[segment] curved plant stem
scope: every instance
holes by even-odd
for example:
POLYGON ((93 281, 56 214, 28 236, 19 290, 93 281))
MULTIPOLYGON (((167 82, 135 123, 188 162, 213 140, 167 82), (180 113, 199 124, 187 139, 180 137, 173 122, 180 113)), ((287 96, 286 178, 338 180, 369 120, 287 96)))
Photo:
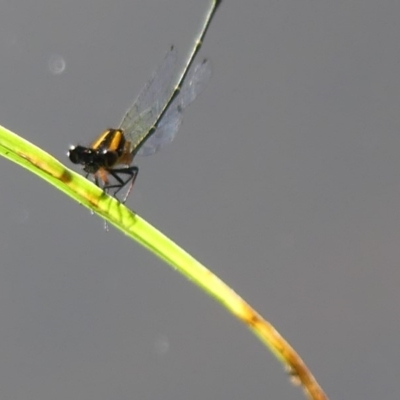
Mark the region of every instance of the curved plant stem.
POLYGON ((68 195, 76 201, 98 214, 125 234, 135 240, 189 279, 213 297, 242 322, 257 336, 284 365, 293 383, 301 385, 308 398, 316 400, 324 400, 328 398, 300 357, 278 332, 246 302, 219 278, 171 240, 147 222, 113 198, 107 195, 99 188, 82 176, 68 169, 53 157, 39 148, 6 129, 0 126, 0 154, 34 173, 68 195))

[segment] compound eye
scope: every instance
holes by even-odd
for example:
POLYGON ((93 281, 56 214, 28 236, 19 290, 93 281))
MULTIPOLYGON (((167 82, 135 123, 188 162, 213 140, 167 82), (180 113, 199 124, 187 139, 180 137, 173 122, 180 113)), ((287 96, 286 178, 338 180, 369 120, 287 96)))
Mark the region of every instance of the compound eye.
POLYGON ((81 146, 76 146, 78 147, 71 146, 67 154, 71 162, 75 164, 79 164, 82 163, 82 155, 84 152, 84 148, 81 146))

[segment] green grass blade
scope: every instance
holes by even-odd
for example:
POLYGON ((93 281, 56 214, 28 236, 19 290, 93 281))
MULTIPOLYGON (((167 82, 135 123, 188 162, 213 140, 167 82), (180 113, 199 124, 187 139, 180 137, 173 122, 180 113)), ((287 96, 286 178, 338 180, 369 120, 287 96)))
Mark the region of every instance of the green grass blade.
POLYGON ((292 382, 302 385, 305 392, 310 399, 324 400, 328 398, 302 360, 295 351, 274 328, 271 324, 264 319, 247 303, 228 286, 215 275, 176 244, 150 224, 112 197, 108 196, 99 188, 82 176, 70 170, 49 154, 5 128, 0 126, 0 154, 37 175, 81 204, 98 214, 126 235, 132 238, 196 284, 213 297, 248 327, 276 356, 284 365, 291 377, 292 382))

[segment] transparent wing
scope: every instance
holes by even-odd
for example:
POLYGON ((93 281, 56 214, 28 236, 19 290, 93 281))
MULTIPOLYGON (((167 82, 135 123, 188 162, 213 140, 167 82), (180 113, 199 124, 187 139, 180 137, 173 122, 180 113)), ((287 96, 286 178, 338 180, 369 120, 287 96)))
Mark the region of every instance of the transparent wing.
POLYGON ((177 57, 176 49, 172 46, 165 56, 164 59, 155 72, 152 77, 143 88, 133 104, 124 116, 118 127, 124 130, 125 134, 129 139, 134 141, 151 127, 154 123, 162 108, 168 100, 173 88, 173 80, 177 57))
POLYGON ((156 152, 165 145, 174 139, 182 121, 184 109, 203 91, 211 75, 211 68, 208 60, 203 60, 202 62, 194 66, 189 72, 179 94, 170 105, 160 124, 152 136, 149 137, 142 145, 137 154, 147 156, 156 152))

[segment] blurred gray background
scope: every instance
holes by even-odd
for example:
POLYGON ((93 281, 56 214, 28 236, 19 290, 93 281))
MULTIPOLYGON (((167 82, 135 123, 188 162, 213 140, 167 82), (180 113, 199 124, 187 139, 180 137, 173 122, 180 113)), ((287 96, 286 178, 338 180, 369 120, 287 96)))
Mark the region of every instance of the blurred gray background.
MULTIPOLYGON (((212 60, 213 75, 207 89, 186 112, 184 123, 174 142, 152 157, 137 159, 141 172, 127 204, 219 275, 277 327, 303 357, 331 399, 400 399, 399 375, 400 359, 400 133, 400 1, 390 0, 321 1, 317 0, 225 0, 216 16, 201 53, 212 60)), ((10 400, 125 399, 303 399, 302 391, 291 386, 281 366, 246 328, 209 297, 148 252, 113 229, 104 233, 102 221, 38 178, 6 160, 0 158, 0 257, 0 398, 10 400)), ((177 45, 182 63, 198 31, 209 1, 161 0, 2 0, 0 16, 0 123, 40 146, 70 166, 66 153, 70 144, 89 144, 104 128, 115 126, 172 43, 177 45)))

